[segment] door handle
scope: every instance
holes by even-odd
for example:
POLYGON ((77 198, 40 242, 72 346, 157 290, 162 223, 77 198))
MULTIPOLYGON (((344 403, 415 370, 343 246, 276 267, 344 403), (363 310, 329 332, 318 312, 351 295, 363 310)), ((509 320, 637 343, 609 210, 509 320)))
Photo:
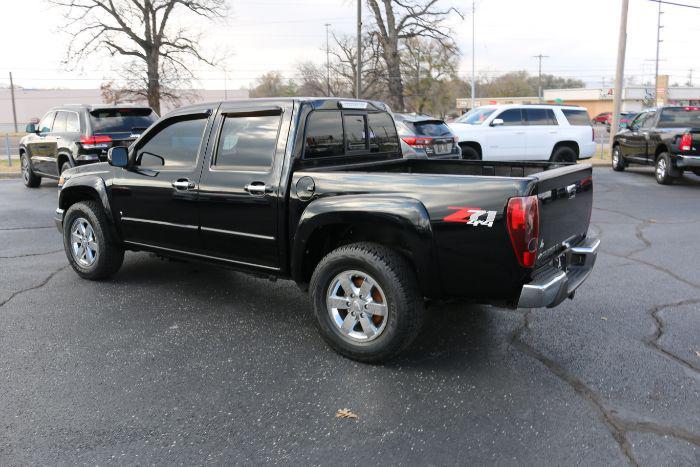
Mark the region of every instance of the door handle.
POLYGON ((62 137, 60 136, 56 136, 54 137, 58 140, 62 139, 62 137))
POLYGON ((195 188, 195 183, 186 179, 178 179, 178 180, 171 182, 172 187, 173 187, 179 190, 187 190, 195 188))
POLYGON ((252 195, 264 195, 273 192, 273 187, 267 185, 263 182, 256 181, 249 184, 245 185, 244 190, 252 195))

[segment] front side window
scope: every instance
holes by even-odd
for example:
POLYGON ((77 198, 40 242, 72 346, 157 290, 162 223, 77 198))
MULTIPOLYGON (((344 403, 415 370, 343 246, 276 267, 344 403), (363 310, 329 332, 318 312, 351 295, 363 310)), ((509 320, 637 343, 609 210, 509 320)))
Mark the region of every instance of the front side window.
POLYGON ((375 153, 390 153, 399 151, 399 139, 392 119, 387 113, 381 112, 379 113, 371 113, 367 114, 367 118, 369 133, 369 140, 370 152, 375 153))
POLYGON ((67 112, 59 111, 56 115, 53 126, 52 132, 63 133, 66 131, 66 126, 67 112))
POLYGON ((651 128, 653 124, 655 119, 656 114, 655 110, 647 113, 646 117, 642 123, 640 128, 651 128))
POLYGON ((641 113, 635 117, 633 121, 629 125, 634 129, 639 129, 641 125, 646 117, 647 113, 646 112, 642 113, 641 113))
POLYGON ((39 133, 47 133, 52 131, 53 122, 56 112, 49 112, 42 118, 39 124, 39 133))
POLYGON ((305 158, 317 158, 339 156, 344 155, 343 138, 343 130, 341 114, 339 111, 313 111, 308 118, 306 128, 306 137, 305 158))
POLYGON ((207 116, 191 116, 184 119, 173 119, 148 139, 144 145, 137 149, 136 164, 143 167, 170 167, 177 168, 194 166, 196 161, 198 152, 207 120, 207 116))
POLYGON ((522 113, 520 109, 510 109, 503 112, 496 117, 503 120, 503 126, 516 126, 524 124, 522 117, 522 113))
POLYGON ((223 123, 217 148, 217 152, 214 165, 220 168, 235 168, 253 170, 268 170, 272 165, 277 144, 277 139, 281 116, 280 112, 276 111, 274 113, 258 115, 226 115, 223 123))

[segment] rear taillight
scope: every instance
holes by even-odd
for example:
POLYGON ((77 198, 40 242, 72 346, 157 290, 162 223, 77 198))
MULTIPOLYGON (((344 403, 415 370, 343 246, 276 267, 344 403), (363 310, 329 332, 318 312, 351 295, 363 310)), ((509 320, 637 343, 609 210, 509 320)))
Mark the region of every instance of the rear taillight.
POLYGON ((402 137, 403 141, 407 143, 408 145, 413 146, 427 146, 432 144, 432 138, 414 137, 402 137))
POLYGON ((690 151, 692 146, 692 136, 690 133, 686 133, 682 135, 679 146, 681 151, 690 151))
POLYGON ((537 196, 529 196, 527 197, 514 197, 509 200, 507 208, 507 226, 513 248, 519 264, 524 267, 533 267, 536 261, 538 247, 539 225, 539 213, 538 200, 537 196))
POLYGON ((83 148, 90 149, 95 149, 106 148, 110 147, 112 140, 110 136, 104 135, 94 135, 89 137, 81 136, 80 141, 83 148))

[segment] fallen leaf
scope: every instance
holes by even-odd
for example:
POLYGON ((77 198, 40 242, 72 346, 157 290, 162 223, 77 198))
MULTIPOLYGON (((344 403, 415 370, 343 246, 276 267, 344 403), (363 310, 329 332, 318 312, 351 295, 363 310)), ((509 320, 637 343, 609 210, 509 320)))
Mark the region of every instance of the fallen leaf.
POLYGON ((342 409, 339 409, 336 413, 336 418, 351 419, 358 419, 358 416, 346 408, 342 409))
POLYGON ((655 219, 651 218, 649 219, 649 223, 657 223, 657 221, 655 219))
POLYGON ((601 320, 607 321, 608 319, 608 318, 604 316, 600 318, 602 319, 601 320))

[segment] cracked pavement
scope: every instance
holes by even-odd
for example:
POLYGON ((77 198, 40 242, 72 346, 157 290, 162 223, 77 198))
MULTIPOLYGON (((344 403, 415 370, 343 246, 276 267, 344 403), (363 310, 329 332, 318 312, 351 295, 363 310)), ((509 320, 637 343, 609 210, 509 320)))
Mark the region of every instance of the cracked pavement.
POLYGON ((0 181, 0 415, 0 464, 296 463, 346 465, 364 462, 398 464, 696 465, 700 463, 700 253, 698 249, 700 178, 690 176, 676 186, 657 186, 650 169, 638 168, 618 175, 606 168, 595 168, 595 204, 590 232, 603 240, 596 269, 574 298, 555 309, 512 310, 455 303, 431 304, 425 330, 406 356, 386 366, 369 366, 346 360, 327 349, 315 332, 307 297, 288 281, 272 282, 206 266, 158 260, 146 254, 127 254, 123 269, 112 280, 96 283, 81 281, 67 265, 59 235, 50 225, 56 198, 55 183, 44 182, 39 190, 25 190, 17 180, 0 181), (346 407, 359 416, 359 420, 336 420, 335 411, 346 407))

